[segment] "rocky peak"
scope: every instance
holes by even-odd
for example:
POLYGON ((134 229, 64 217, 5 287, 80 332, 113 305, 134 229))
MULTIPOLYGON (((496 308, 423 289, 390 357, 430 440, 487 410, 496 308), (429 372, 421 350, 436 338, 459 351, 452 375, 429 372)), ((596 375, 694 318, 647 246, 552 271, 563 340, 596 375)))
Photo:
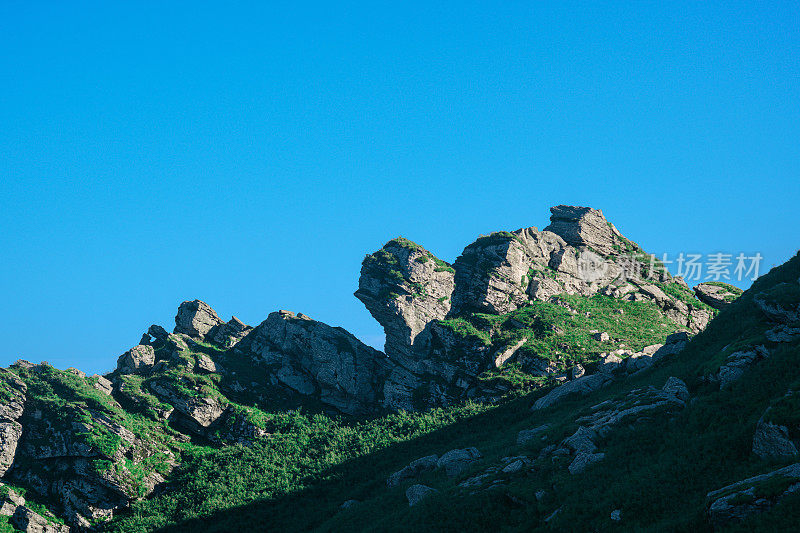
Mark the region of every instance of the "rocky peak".
POLYGON ((384 328, 386 335, 386 353, 391 356, 410 356, 412 346, 428 340, 426 328, 431 321, 444 318, 450 310, 450 300, 454 286, 454 269, 447 263, 439 259, 422 247, 401 237, 390 241, 376 252, 367 256, 362 263, 359 287, 354 296, 363 302, 372 315, 384 328))
POLYGON ((555 234, 538 231, 535 227, 509 232, 502 231, 479 237, 476 241, 466 247, 454 264, 456 272, 452 314, 461 314, 473 311, 503 314, 514 310, 526 304, 530 299, 526 291, 528 287, 530 270, 535 265, 547 266, 554 251, 564 250, 567 244, 555 234))
POLYGON ((224 324, 215 311, 205 302, 198 300, 185 301, 180 304, 177 314, 175 318, 176 325, 174 329, 174 333, 182 333, 202 340, 213 329, 224 324))
POLYGON ((272 313, 234 348, 237 353, 248 355, 260 363, 275 370, 263 378, 290 392, 317 399, 341 412, 349 414, 365 414, 381 409, 381 389, 380 382, 385 373, 386 357, 380 352, 364 344, 342 328, 333 327, 300 314, 296 315, 287 310, 272 313))
POLYGON ((585 207, 561 205, 551 208, 550 224, 544 230, 557 234, 572 246, 578 247, 585 246, 599 254, 604 255, 613 254, 630 243, 604 216, 601 210, 585 207))

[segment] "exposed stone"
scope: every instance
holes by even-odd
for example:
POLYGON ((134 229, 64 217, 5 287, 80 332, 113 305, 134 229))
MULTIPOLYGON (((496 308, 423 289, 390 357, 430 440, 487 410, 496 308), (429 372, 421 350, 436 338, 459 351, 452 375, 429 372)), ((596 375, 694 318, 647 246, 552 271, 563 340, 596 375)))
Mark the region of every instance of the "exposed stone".
POLYGON ((210 332, 224 323, 210 306, 205 302, 198 300, 185 301, 180 304, 175 320, 176 325, 174 329, 174 333, 182 333, 194 338, 202 339, 210 332))
POLYGON ((612 511, 610 515, 611 520, 616 522, 621 521, 621 510, 619 509, 615 509, 617 510, 612 511))
POLYGON ((137 345, 129 350, 119 357, 117 364, 117 370, 123 374, 129 374, 144 371, 152 367, 155 362, 155 355, 154 348, 149 345, 137 345))
POLYGON ((23 432, 22 426, 18 421, 23 413, 26 400, 27 386, 16 374, 6 369, 0 369, 0 379, 6 391, 7 398, 0 406, 0 476, 4 475, 14 462, 19 442, 23 432))
POLYGON ((228 348, 234 346, 253 329, 234 316, 231 320, 219 327, 216 331, 212 339, 215 343, 228 348))
POLYGON ((209 356, 205 354, 199 354, 197 357, 197 369, 202 372, 213 373, 218 372, 218 366, 209 356))
POLYGON ((719 369, 716 375, 712 376, 712 381, 718 381, 721 389, 725 389, 738 380, 743 376, 746 370, 754 364, 768 357, 769 353, 765 346, 760 345, 753 348, 736 351, 728 356, 725 363, 719 369))
POLYGON ((610 338, 609 334, 606 332, 598 332, 591 335, 596 340, 600 342, 607 342, 611 339, 610 338))
POLYGON ((149 384, 150 389, 161 399, 173 406, 175 410, 192 422, 186 428, 203 435, 202 429, 207 428, 219 419, 225 411, 225 406, 217 398, 206 396, 189 396, 181 392, 168 382, 164 381, 154 381, 149 384))
POLYGON ((494 364, 495 368, 501 368, 503 364, 516 354, 517 351, 527 342, 527 338, 523 338, 516 343, 510 346, 503 350, 500 354, 495 357, 494 364))
POLYGON ((113 390, 113 385, 111 381, 100 375, 96 374, 90 377, 93 379, 91 381, 93 386, 98 390, 106 394, 110 395, 113 390))
POLYGON ((406 490, 405 494, 410 506, 413 506, 431 495, 440 492, 426 485, 416 484, 411 486, 406 490))
POLYGON ((470 448, 450 450, 439 458, 437 464, 439 468, 443 468, 449 477, 454 477, 460 474, 469 468, 472 464, 481 459, 482 456, 476 448, 470 446, 470 448))
POLYGON ((557 234, 572 246, 584 246, 602 255, 608 255, 617 252, 620 247, 624 247, 628 243, 615 227, 606 220, 601 211, 586 207, 580 207, 561 205, 551 208, 551 223, 544 230, 557 234))
POLYGON ((18 506, 9 520, 14 526, 27 533, 68 533, 71 529, 67 526, 50 521, 40 515, 29 508, 24 506, 18 506))
POLYGON ((351 499, 347 500, 340 505, 340 509, 348 509, 353 507, 361 503, 359 500, 351 499))
POLYGON ((438 467, 438 455, 431 455, 413 461, 407 466, 389 476, 386 481, 387 487, 392 488, 408 480, 418 477, 421 473, 434 470, 438 467))
POLYGON ((165 341, 169 335, 167 331, 163 327, 159 325, 153 324, 148 329, 147 333, 157 341, 165 341))
POLYGON ((374 412, 380 409, 381 386, 388 369, 389 362, 384 354, 364 344, 341 328, 335 328, 313 320, 300 318, 288 313, 275 312, 238 343, 234 350, 251 356, 265 364, 276 368, 274 375, 279 385, 302 396, 313 396, 324 403, 346 414, 364 414, 374 412))
POLYGON ((740 521, 753 513, 765 511, 780 501, 784 496, 800 489, 800 463, 795 463, 786 467, 737 482, 707 494, 707 499, 712 502, 709 508, 709 520, 714 528, 721 528, 729 524, 740 521), (762 485, 772 485, 769 497, 762 497, 756 489, 762 485), (775 490, 776 483, 786 487, 783 491, 775 490))
POLYGON ((418 344, 424 345, 428 340, 427 326, 431 321, 444 318, 450 310, 454 281, 453 268, 413 242, 401 237, 390 241, 380 250, 366 257, 362 264, 359 287, 354 295, 364 303, 371 314, 384 328, 386 335, 386 352, 390 358, 399 357, 413 358, 412 347, 418 344))
POLYGON ((602 387, 612 380, 606 375, 602 374, 592 374, 594 375, 585 376, 556 387, 547 394, 536 401, 531 410, 537 410, 546 408, 554 405, 570 395, 586 395, 602 387))
POLYGON ((582 473, 591 465, 604 459, 605 455, 606 454, 602 453, 578 452, 574 459, 568 467, 569 472, 574 475, 582 473))
POLYGON ((577 453, 592 453, 596 451, 597 447, 593 441, 596 437, 596 433, 582 426, 581 425, 575 433, 562 441, 561 445, 571 449, 577 453))
POLYGON ((548 423, 535 428, 526 430, 521 430, 518 434, 516 443, 519 445, 523 445, 530 441, 535 439, 550 427, 548 423))
POLYGON ((721 310, 725 308, 742 294, 742 290, 732 285, 721 283, 700 283, 694 287, 694 291, 698 299, 703 302, 716 309, 721 310))
POLYGON ((666 393, 674 395, 677 398, 685 402, 689 400, 690 396, 687 386, 683 381, 675 377, 670 377, 665 384, 662 389, 666 393))
POLYGON ((796 446, 789 436, 788 428, 784 426, 775 424, 761 420, 757 425, 753 440, 752 450, 754 454, 764 459, 775 459, 792 457, 798 454, 798 450, 796 446))

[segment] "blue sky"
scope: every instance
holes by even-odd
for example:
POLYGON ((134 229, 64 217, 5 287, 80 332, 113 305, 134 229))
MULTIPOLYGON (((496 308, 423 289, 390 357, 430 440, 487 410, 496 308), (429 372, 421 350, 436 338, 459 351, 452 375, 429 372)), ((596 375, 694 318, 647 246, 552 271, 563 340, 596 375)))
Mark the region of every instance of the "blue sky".
POLYGON ((349 330, 370 344, 381 344, 382 331, 354 296, 362 257, 396 235, 409 237, 450 262, 479 234, 547 224, 550 206, 563 203, 599 207, 622 232, 652 252, 762 252, 767 267, 785 261, 797 250, 800 221, 800 9, 796 3, 724 2, 551 3, 395 2, 274 4, 265 2, 73 3, 8 1, 0 5, 0 265, 0 366, 20 358, 95 371, 112 370, 117 356, 135 343, 152 322, 170 327, 181 300, 203 298, 226 319, 233 314, 254 326, 275 309, 289 309, 349 330))

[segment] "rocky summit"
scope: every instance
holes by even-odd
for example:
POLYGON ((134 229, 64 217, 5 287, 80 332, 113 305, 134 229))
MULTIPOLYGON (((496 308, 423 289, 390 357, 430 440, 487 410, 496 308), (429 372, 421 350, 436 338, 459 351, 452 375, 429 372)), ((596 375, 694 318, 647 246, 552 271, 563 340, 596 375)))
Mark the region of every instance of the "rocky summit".
POLYGON ((181 302, 172 328, 152 324, 132 347, 116 357, 116 369, 102 376, 20 360, 0 372, 0 526, 10 531, 375 530, 782 531, 799 518, 800 382, 800 255, 756 281, 747 292, 716 281, 690 287, 617 229, 598 209, 557 205, 543 231, 533 227, 479 236, 451 264, 405 238, 397 237, 364 258, 355 295, 386 332, 384 351, 367 346, 347 331, 285 309, 270 313, 262 323, 251 326, 234 317, 224 321, 205 301, 181 302))

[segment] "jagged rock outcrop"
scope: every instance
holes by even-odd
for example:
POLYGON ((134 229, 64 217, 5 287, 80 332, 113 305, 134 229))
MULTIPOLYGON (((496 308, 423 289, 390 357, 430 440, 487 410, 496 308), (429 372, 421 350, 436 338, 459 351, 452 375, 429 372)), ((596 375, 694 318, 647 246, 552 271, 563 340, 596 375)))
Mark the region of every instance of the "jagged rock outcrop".
POLYGON ((703 302, 716 309, 721 310, 725 308, 742 294, 742 290, 734 286, 725 283, 717 282, 707 282, 698 284, 694 287, 694 291, 698 299, 703 302))
POLYGON ((155 362, 155 353, 153 347, 149 345, 137 345, 129 350, 119 357, 117 364, 117 370, 123 374, 128 374, 143 371, 152 367, 155 362))
POLYGON ((0 387, 2 387, 3 400, 0 404, 0 476, 4 475, 13 464, 23 428, 19 421, 23 413, 26 400, 27 385, 15 374, 8 369, 0 369, 0 387))
POLYGON ((180 304, 175 320, 174 333, 182 333, 194 338, 202 339, 213 330, 216 331, 224 322, 210 306, 204 302, 199 300, 185 301, 180 304))
POLYGON ((304 316, 284 311, 273 313, 234 347, 236 352, 249 354, 272 369, 271 374, 263 377, 273 383, 305 396, 311 396, 344 413, 351 414, 363 414, 379 411, 382 406, 383 382, 387 367, 387 360, 384 354, 364 344, 343 329, 332 327, 304 316))
POLYGON ((401 237, 390 241, 378 251, 366 257, 362 264, 359 287, 354 296, 362 301, 373 316, 384 328, 386 335, 386 354, 393 358, 400 356, 414 358, 412 347, 427 342, 426 326, 432 321, 444 318, 452 307, 450 300, 454 285, 454 269, 423 248, 408 240, 401 237))
POLYGON ((234 316, 226 323, 221 325, 216 331, 213 336, 213 342, 224 347, 232 347, 250 332, 253 328, 245 324, 240 320, 234 316))

